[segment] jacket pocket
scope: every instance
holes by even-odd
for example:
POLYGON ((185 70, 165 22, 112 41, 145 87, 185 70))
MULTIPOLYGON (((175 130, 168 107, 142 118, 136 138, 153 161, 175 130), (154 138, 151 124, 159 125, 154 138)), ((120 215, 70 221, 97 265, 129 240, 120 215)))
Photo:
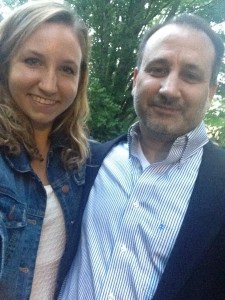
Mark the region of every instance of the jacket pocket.
POLYGON ((26 226, 26 210, 24 204, 17 201, 15 193, 10 190, 6 189, 7 188, 0 187, 0 278, 2 274, 4 266, 9 258, 10 258, 18 245, 20 235, 19 230, 26 226))

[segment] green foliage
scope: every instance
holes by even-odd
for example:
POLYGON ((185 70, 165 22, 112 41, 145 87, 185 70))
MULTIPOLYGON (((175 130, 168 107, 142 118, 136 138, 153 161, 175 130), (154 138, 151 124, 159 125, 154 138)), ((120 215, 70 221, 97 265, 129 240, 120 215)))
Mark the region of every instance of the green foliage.
POLYGON ((106 88, 103 87, 102 88, 97 78, 93 78, 90 83, 89 95, 91 111, 91 117, 89 121, 90 133, 94 138, 100 141, 105 141, 109 139, 113 136, 117 135, 117 132, 121 132, 121 124, 117 120, 117 116, 119 112, 120 108, 117 104, 113 102, 109 95, 107 93, 106 88))
MULTIPOLYGON (((91 118, 89 124, 92 135, 99 141, 107 140, 127 131, 127 129, 134 120, 135 116, 133 109, 133 100, 131 95, 132 83, 132 73, 136 63, 136 52, 137 46, 142 35, 147 28, 152 25, 163 21, 181 12, 193 12, 200 15, 209 21, 218 23, 224 20, 225 10, 225 0, 154 0, 150 1, 142 0, 69 0, 71 4, 76 6, 78 12, 82 17, 91 29, 92 39, 92 48, 90 86, 90 91, 89 95, 91 110, 91 118)), ((219 117, 215 118, 211 110, 207 116, 207 123, 215 127, 215 122, 219 117)), ((219 91, 220 95, 225 95, 225 85, 221 83, 219 91)), ((222 132, 223 125, 220 124, 219 133, 222 132)), ((218 142, 221 142, 221 134, 219 134, 218 142)))
POLYGON ((18 6, 28 1, 26 0, 3 0, 3 3, 9 7, 13 8, 18 6))
POLYGON ((208 130, 209 136, 216 142, 222 146, 225 147, 225 99, 220 96, 216 96, 214 100, 211 107, 208 112, 205 118, 205 120, 208 130))

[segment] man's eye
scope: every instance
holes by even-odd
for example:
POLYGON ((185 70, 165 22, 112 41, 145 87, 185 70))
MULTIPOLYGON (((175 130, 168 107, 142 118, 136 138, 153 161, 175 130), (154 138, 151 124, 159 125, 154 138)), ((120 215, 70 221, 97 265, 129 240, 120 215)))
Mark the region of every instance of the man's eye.
POLYGON ((38 58, 30 57, 28 59, 27 57, 24 61, 25 63, 32 66, 35 65, 40 65, 40 60, 38 58))
POLYGON ((167 70, 166 68, 158 67, 152 67, 147 70, 147 71, 151 76, 158 77, 162 77, 166 75, 167 74, 167 70))
POLYGON ((196 83, 200 81, 201 79, 199 75, 195 73, 187 73, 183 74, 183 77, 185 81, 192 83, 196 83))

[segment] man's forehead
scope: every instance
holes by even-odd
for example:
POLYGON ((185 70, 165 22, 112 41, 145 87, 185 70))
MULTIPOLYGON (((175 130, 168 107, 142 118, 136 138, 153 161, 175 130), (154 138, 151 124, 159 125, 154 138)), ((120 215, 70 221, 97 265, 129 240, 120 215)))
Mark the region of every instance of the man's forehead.
POLYGON ((169 49, 167 50, 174 51, 179 50, 179 46, 184 52, 186 48, 188 54, 188 49, 194 52, 199 53, 203 51, 205 55, 211 54, 215 55, 215 51, 214 46, 209 38, 204 32, 194 28, 187 25, 179 24, 168 24, 157 31, 149 38, 145 46, 143 56, 158 56, 157 54, 164 50, 169 49))
POLYGON ((209 43, 213 45, 210 39, 205 32, 196 28, 195 28, 188 24, 187 25, 183 24, 167 24, 159 29, 149 37, 148 41, 146 42, 146 46, 148 46, 155 43, 159 43, 165 41, 169 39, 173 40, 173 38, 175 43, 179 37, 184 39, 190 36, 200 35, 198 36, 203 38, 201 39, 207 39, 209 43))

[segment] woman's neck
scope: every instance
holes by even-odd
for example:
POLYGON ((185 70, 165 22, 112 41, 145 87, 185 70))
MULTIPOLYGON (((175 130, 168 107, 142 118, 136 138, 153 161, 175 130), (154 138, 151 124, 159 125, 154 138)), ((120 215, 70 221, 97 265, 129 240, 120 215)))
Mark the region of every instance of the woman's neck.
POLYGON ((49 136, 49 131, 40 130, 36 130, 34 131, 35 137, 36 145, 39 152, 43 159, 44 160, 33 159, 31 162, 32 167, 34 171, 40 179, 42 181, 43 185, 48 185, 49 183, 47 176, 47 169, 46 171, 47 165, 47 158, 49 150, 50 145, 49 136))

